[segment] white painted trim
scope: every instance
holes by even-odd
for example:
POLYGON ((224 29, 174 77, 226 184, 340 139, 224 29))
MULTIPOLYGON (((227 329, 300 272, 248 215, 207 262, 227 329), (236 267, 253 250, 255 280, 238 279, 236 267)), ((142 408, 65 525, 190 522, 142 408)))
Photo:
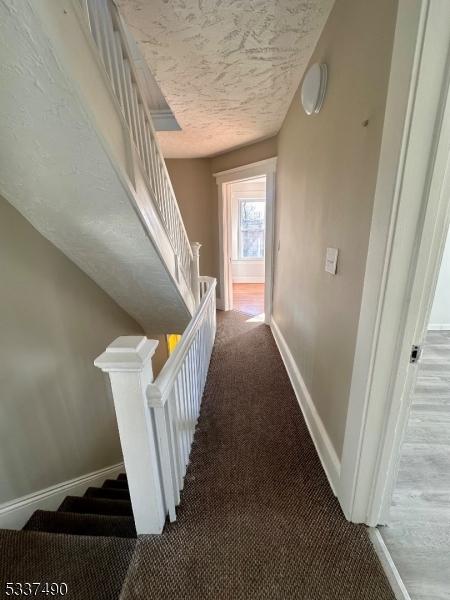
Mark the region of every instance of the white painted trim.
POLYGON ((299 369, 283 335, 272 316, 271 323, 271 329, 275 340, 295 393, 313 442, 331 487, 335 495, 338 488, 341 467, 339 459, 336 452, 304 381, 299 369))
MULTIPOLYGON (((409 174, 404 178, 412 186, 417 185, 417 161, 422 159, 425 171, 423 191, 419 201, 420 215, 416 223, 412 220, 410 227, 415 226, 415 236, 402 268, 409 264, 410 277, 403 290, 404 300, 397 323, 398 343, 391 366, 392 372, 375 371, 375 382, 389 381, 390 396, 385 415, 384 425, 379 443, 374 481, 369 494, 370 501, 368 515, 368 521, 382 524, 387 523, 400 461, 400 452, 408 421, 411 404, 411 395, 417 372, 417 366, 409 363, 412 344, 422 345, 426 335, 450 221, 450 96, 449 92, 450 74, 450 55, 444 62, 444 83, 439 95, 430 85, 420 86, 427 101, 436 100, 433 115, 434 126, 431 131, 429 152, 426 157, 426 135, 420 130, 426 116, 418 114, 418 127, 414 137, 419 150, 418 155, 411 150, 412 157, 409 166, 409 174)), ((427 35, 429 43, 425 45, 428 59, 425 77, 434 68, 433 76, 441 76, 439 52, 435 48, 435 38, 439 39, 439 27, 436 19, 443 19, 447 36, 447 48, 450 47, 450 4, 446 4, 447 13, 434 14, 435 20, 427 35)), ((409 188, 404 195, 404 206, 407 212, 411 210, 414 197, 409 188)), ((386 334, 386 322, 381 322, 380 331, 386 334)), ((392 267, 394 280, 399 279, 397 271, 392 267)), ((401 221, 403 228, 405 220, 402 215, 401 221)))
POLYGON ((389 551, 385 544, 380 532, 377 528, 369 528, 369 537, 373 545, 380 562, 394 593, 396 600, 412 600, 397 569, 389 551))
POLYGON ((227 199, 227 191, 224 184, 218 184, 218 215, 219 237, 219 273, 217 291, 218 289, 217 307, 221 310, 225 311, 230 310, 230 298, 228 281, 230 280, 230 273, 229 258, 231 254, 228 250, 229 237, 228 232, 228 227, 229 217, 227 208, 228 204, 227 199))
POLYGON ((56 510, 62 502, 66 496, 71 495, 82 496, 89 486, 100 487, 106 479, 116 478, 118 474, 124 471, 124 463, 118 463, 118 464, 98 470, 82 476, 69 480, 60 483, 13 500, 0 505, 0 528, 13 529, 21 529, 36 510, 56 510))
POLYGON ((241 180, 255 177, 259 175, 264 175, 270 172, 274 173, 276 171, 277 157, 273 157, 245 165, 222 171, 212 174, 217 179, 217 183, 223 183, 229 181, 241 180), (241 176, 236 177, 236 175, 243 175, 241 176))
POLYGON ((110 344, 102 354, 94 360, 94 365, 108 374, 111 386, 123 458, 126 469, 131 502, 137 534, 158 534, 162 531, 168 509, 163 495, 161 466, 158 448, 158 439, 153 416, 148 409, 145 391, 149 383, 153 381, 152 357, 157 345, 156 340, 149 340, 145 337, 131 336, 121 336, 110 344))
POLYGON ((226 311, 232 309, 232 291, 231 287, 232 281, 230 264, 231 252, 231 239, 229 223, 231 222, 231 211, 229 193, 229 185, 233 182, 242 181, 262 176, 266 176, 266 230, 265 247, 264 304, 265 322, 269 325, 272 312, 274 268, 274 241, 275 219, 276 185, 276 170, 277 156, 265 160, 214 174, 218 188, 219 249, 219 271, 217 308, 226 311))
POLYGON ((428 330, 431 331, 450 331, 450 323, 446 323, 444 324, 429 324, 428 326, 428 330))
POLYGON ((434 168, 442 116, 443 98, 447 86, 450 4, 445 0, 400 0, 399 5, 377 181, 350 396, 338 497, 346 517, 355 522, 364 522, 372 526, 385 523, 387 518, 386 509, 392 488, 401 440, 409 408, 408 401, 413 369, 409 364, 409 355, 417 330, 417 313, 420 309, 425 281, 429 291, 434 285, 430 270, 437 257, 420 251, 426 219, 428 240, 441 235, 446 221, 445 214, 437 208, 438 201, 434 198, 434 221, 428 212, 431 175, 434 168), (419 271, 422 278, 420 282, 421 290, 416 276, 419 271))
POLYGON ((372 220, 358 328, 342 459, 341 481, 338 496, 346 518, 358 522, 365 521, 367 512, 367 499, 357 501, 363 443, 366 432, 371 372, 376 348, 376 329, 379 323, 383 294, 382 289, 386 282, 389 259, 389 247, 392 243, 391 222, 395 217, 398 192, 398 172, 404 157, 413 102, 412 82, 417 76, 420 51, 417 43, 418 31, 424 30, 425 10, 422 0, 414 0, 409 7, 401 0, 399 4, 388 88, 372 220))
POLYGON ((265 323, 269 325, 271 324, 273 302, 274 274, 275 233, 276 197, 276 158, 272 165, 272 169, 266 173, 266 221, 265 254, 265 277, 264 300, 265 323))

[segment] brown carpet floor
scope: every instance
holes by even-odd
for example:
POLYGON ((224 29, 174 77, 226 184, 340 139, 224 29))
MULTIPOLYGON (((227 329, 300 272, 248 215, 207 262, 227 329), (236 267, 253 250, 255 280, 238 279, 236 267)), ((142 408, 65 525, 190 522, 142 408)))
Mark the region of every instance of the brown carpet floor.
POLYGON ((162 536, 140 536, 120 600, 146 599, 233 600, 295 599, 314 600, 395 600, 363 525, 356 526, 346 521, 329 487, 269 328, 262 324, 246 323, 246 316, 236 313, 219 313, 217 337, 177 522, 168 526, 162 536))
POLYGON ((21 531, 0 529, 0 599, 11 597, 8 593, 7 583, 13 584, 14 596, 22 597, 29 596, 43 598, 58 594, 54 584, 66 583, 67 587, 63 596, 69 600, 118 600, 136 542, 136 533, 129 495, 127 479, 124 473, 115 480, 106 480, 101 487, 88 487, 83 497, 67 496, 56 511, 36 510, 21 531))
POLYGON ((0 530, 0 599, 30 596, 42 599, 52 597, 62 597, 47 591, 44 583, 67 583, 67 594, 63 597, 69 600, 116 600, 119 596, 133 552, 136 540, 113 537, 96 537, 32 531, 20 531, 0 530), (8 595, 6 586, 7 582, 23 584, 23 594, 19 595, 20 587, 14 586, 15 596, 8 595), (33 585, 31 594, 27 583, 42 582, 38 592, 33 585))

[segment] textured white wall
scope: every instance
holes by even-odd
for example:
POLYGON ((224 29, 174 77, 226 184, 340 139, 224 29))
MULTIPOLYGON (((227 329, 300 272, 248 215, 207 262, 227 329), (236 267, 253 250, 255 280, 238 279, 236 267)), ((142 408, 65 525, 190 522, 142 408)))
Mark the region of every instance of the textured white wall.
POLYGON ((152 335, 170 332, 182 332, 189 322, 192 297, 182 276, 177 287, 175 254, 160 222, 145 181, 139 160, 128 161, 129 133, 125 134, 118 106, 114 101, 96 56, 96 50, 86 43, 85 31, 69 0, 32 2, 26 0, 16 3, 15 11, 8 9, 8 3, 0 3, 0 46, 2 86, 0 97, 0 193, 12 204, 49 240, 74 262, 152 335), (127 166, 133 175, 133 186, 125 176, 127 166))
POLYGON ((429 325, 430 329, 450 329, 450 230, 449 230, 438 279, 429 325))

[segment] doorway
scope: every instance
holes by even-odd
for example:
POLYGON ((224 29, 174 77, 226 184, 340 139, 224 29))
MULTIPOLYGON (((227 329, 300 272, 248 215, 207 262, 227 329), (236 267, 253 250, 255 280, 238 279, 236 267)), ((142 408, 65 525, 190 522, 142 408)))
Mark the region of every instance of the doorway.
MULTIPOLYGON (((421 363, 416 361, 416 346, 426 346, 430 338, 427 332, 438 274, 444 251, 450 217, 450 106, 448 62, 450 3, 439 0, 399 0, 397 21, 371 228, 349 400, 345 438, 342 453, 338 496, 345 515, 349 520, 374 527, 390 525, 392 495, 395 490, 403 440, 408 431, 411 400, 414 406, 415 383, 421 376, 421 363)), ((400 563, 393 561, 380 530, 374 529, 372 533, 394 579, 408 576, 400 563)), ((420 595, 417 588, 408 594, 402 582, 402 598, 423 598, 446 597, 425 593, 420 595)), ((407 552, 412 539, 405 528, 402 544, 407 552)), ((420 567, 421 559, 416 555, 415 568, 420 567)))
POLYGON ((231 285, 232 289, 230 309, 243 313, 252 317, 263 315, 264 311, 265 261, 266 179, 264 176, 229 183, 229 199, 230 217, 228 221, 231 252, 231 285))
POLYGON ((380 528, 381 535, 412 600, 426 598, 445 598, 450 588, 450 559, 448 553, 450 541, 450 235, 447 231, 446 242, 431 310, 421 348, 416 349, 416 368, 409 395, 409 412, 399 454, 398 466, 389 509, 388 526, 380 528))
POLYGON ((272 158, 214 174, 218 185, 219 209, 219 265, 220 269, 217 306, 223 310, 236 310, 247 315, 253 320, 261 321, 269 324, 272 310, 273 262, 273 244, 276 158, 272 158))

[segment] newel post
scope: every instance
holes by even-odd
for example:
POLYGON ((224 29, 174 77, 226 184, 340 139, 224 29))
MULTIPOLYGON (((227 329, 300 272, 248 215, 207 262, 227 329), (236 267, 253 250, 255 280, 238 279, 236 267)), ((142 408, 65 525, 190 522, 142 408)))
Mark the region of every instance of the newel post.
POLYGON ((128 481, 137 534, 160 534, 165 521, 165 510, 159 471, 155 432, 147 402, 146 391, 147 385, 153 382, 152 359, 159 341, 150 340, 143 336, 118 337, 94 362, 95 366, 109 374, 122 449, 128 481))
POLYGON ((193 242, 191 245, 193 256, 192 262, 191 277, 191 286, 194 297, 195 302, 195 306, 198 307, 200 303, 200 285, 199 258, 199 253, 201 244, 197 242, 193 242))

